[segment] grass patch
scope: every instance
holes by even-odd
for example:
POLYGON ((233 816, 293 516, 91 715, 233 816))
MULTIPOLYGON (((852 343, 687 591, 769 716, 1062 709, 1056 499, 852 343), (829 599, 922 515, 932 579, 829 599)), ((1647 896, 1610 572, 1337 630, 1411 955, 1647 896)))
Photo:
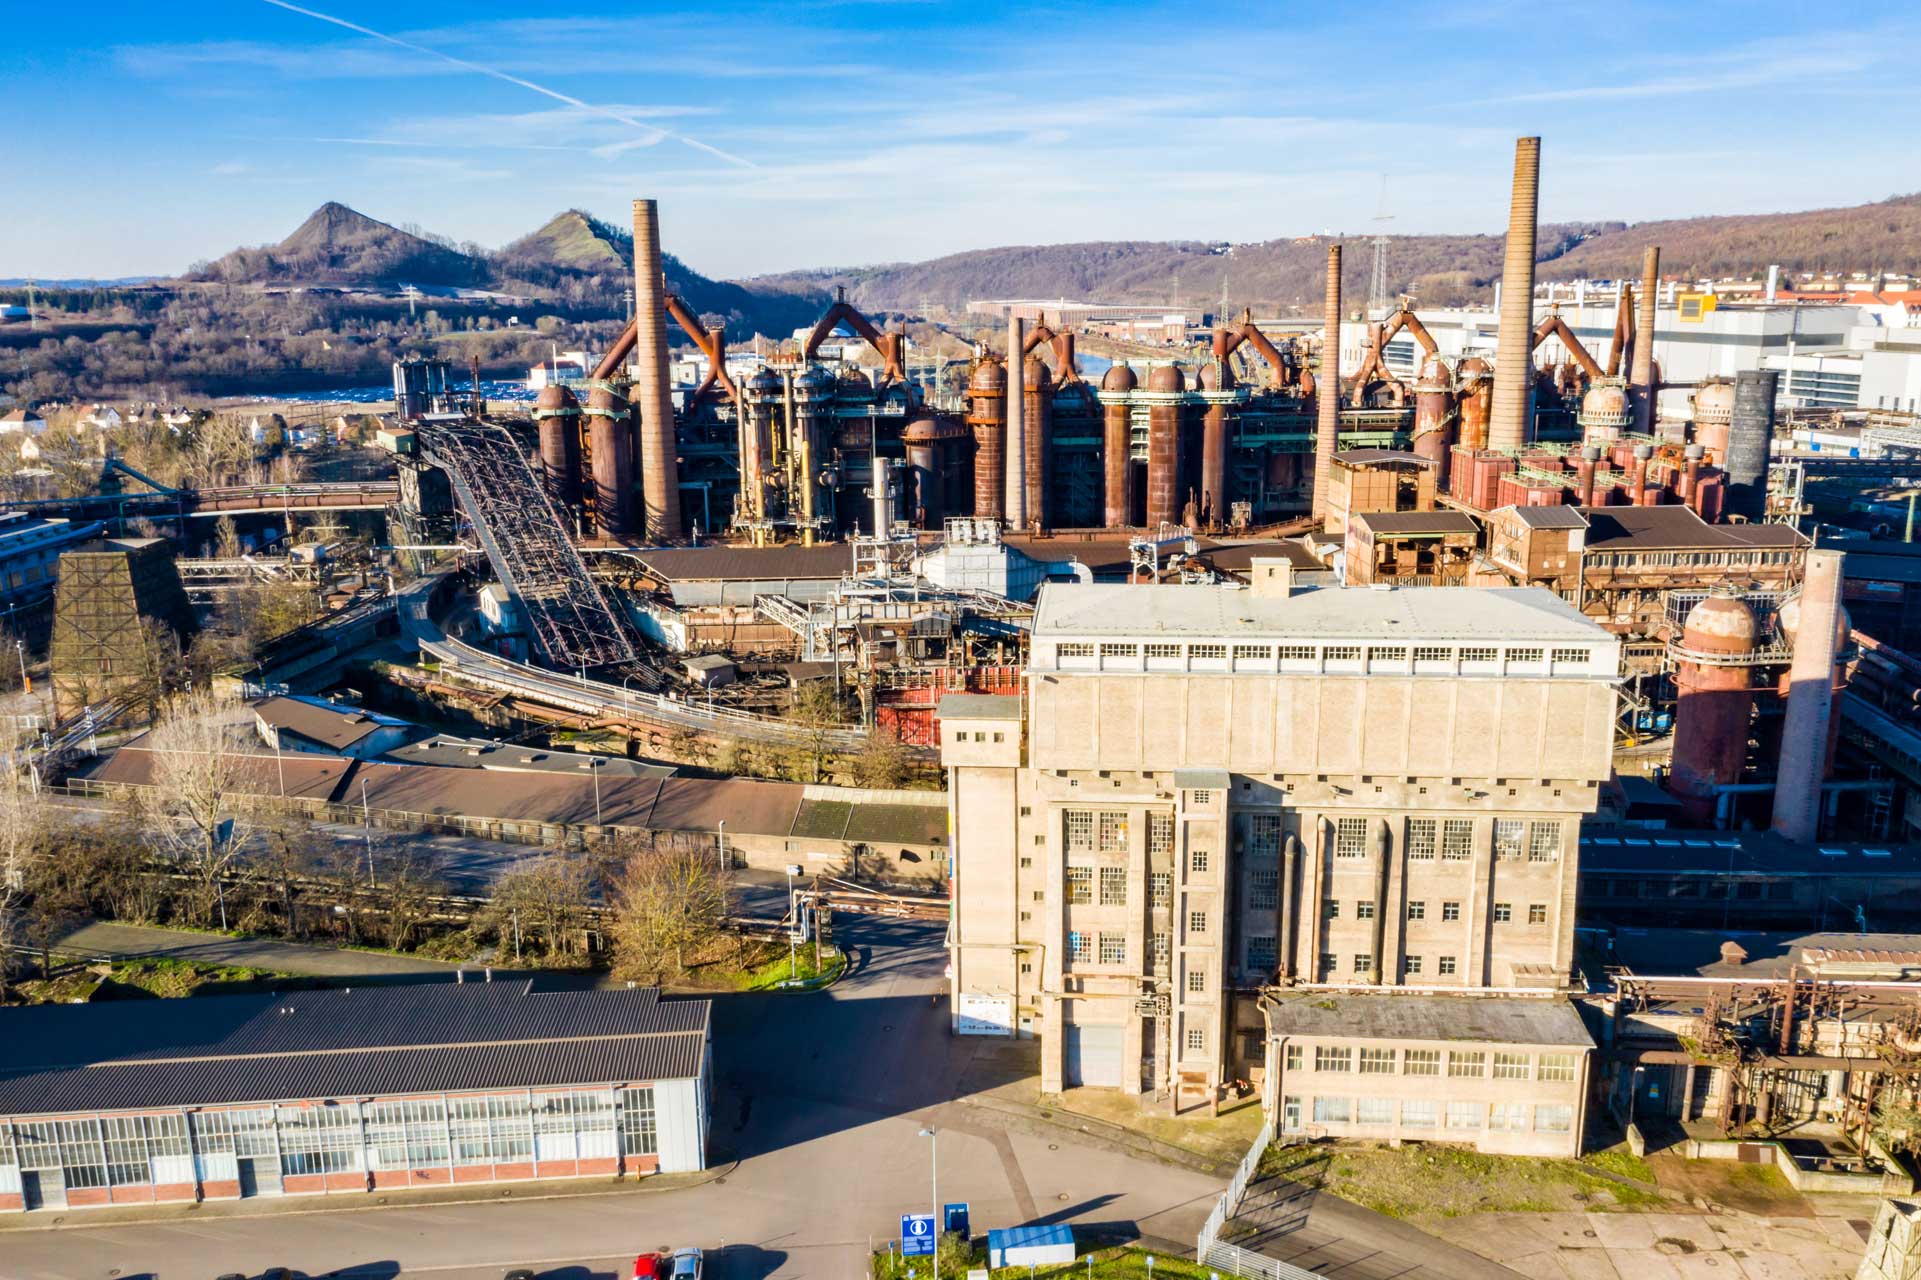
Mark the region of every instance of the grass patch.
POLYGON ((1401 1148, 1298 1146, 1268 1151, 1262 1161, 1261 1176, 1280 1176, 1311 1185, 1385 1215, 1401 1219, 1450 1218, 1485 1212, 1554 1212, 1620 1208, 1637 1209, 1664 1206, 1669 1202, 1655 1190, 1623 1184, 1606 1173, 1653 1182, 1652 1170, 1623 1151, 1583 1160, 1490 1155, 1462 1148, 1412 1145, 1401 1148))
POLYGON ((306 989, 323 983, 257 968, 203 964, 171 958, 147 958, 91 964, 61 972, 50 978, 17 984, 12 995, 26 1004, 93 1002, 156 998, 169 999, 205 995, 256 994, 275 990, 306 989))
POLYGON ((734 989, 744 991, 778 989, 793 976, 810 985, 821 985, 838 977, 845 968, 846 958, 838 947, 824 946, 820 964, 816 966, 812 944, 799 947, 793 958, 794 966, 790 974, 790 958, 785 949, 775 944, 767 944, 776 954, 765 956, 742 967, 718 976, 729 980, 734 989))
POLYGON ((1603 1172, 1653 1185, 1657 1180, 1654 1170, 1644 1159, 1635 1155, 1623 1145, 1590 1153, 1580 1158, 1581 1162, 1603 1172))
MULTIPOLYGON (((1077 1228, 1077 1256, 1075 1262, 1035 1268, 1031 1273, 1033 1280, 1119 1280, 1209 1280, 1214 1273, 1194 1262, 1133 1246, 1101 1247, 1090 1242, 1084 1244, 1082 1234, 1077 1228), (1151 1256, 1154 1262, 1150 1273, 1146 1260, 1151 1256)), ((942 1241, 938 1277, 927 1256, 902 1259, 896 1250, 877 1251, 871 1259, 871 1280, 963 1280, 968 1269, 987 1269, 987 1250, 984 1238, 971 1246, 964 1245, 954 1236, 942 1241)), ((1031 1275, 1028 1266, 1002 1268, 993 1274, 1025 1280, 1031 1275)))

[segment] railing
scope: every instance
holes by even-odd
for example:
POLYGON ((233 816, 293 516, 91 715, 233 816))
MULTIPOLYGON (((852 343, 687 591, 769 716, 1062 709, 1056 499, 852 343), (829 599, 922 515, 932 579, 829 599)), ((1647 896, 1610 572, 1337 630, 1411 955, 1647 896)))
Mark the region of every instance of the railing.
POLYGON ((1238 1277, 1257 1277, 1263 1280, 1320 1280, 1319 1274, 1270 1257, 1231 1245, 1218 1243, 1211 1246, 1199 1259, 1203 1265, 1217 1273, 1228 1273, 1238 1277))
POLYGON ((1228 1187, 1219 1199, 1199 1234, 1196 1251, 1196 1258, 1205 1259, 1216 1245, 1221 1230, 1238 1210, 1272 1136, 1272 1120, 1265 1115, 1257 1136, 1237 1167, 1228 1187))

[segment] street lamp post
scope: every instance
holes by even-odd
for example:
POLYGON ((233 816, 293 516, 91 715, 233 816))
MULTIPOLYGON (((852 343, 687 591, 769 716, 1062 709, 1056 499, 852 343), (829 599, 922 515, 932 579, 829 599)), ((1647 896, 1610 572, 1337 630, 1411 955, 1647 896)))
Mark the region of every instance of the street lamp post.
POLYGON ((720 901, 720 915, 724 920, 728 914, 727 890, 729 863, 725 841, 725 830, 726 822, 724 818, 718 820, 717 870, 720 901))
POLYGON ((370 819, 370 809, 368 803, 365 776, 360 778, 360 787, 363 803, 363 831, 370 887, 377 887, 370 819))
POLYGON ((935 1280, 939 1280, 939 1256, 938 1251, 944 1225, 940 1219, 940 1204, 938 1188, 937 1131, 931 1126, 919 1129, 919 1135, 930 1140, 930 1188, 935 1252, 933 1258, 932 1273, 935 1280))
POLYGON ((1634 1124, 1635 1111, 1639 1088, 1639 1081, 1645 1070, 1645 1066, 1638 1065, 1633 1068, 1630 1084, 1630 1094, 1627 1119, 1628 1128, 1632 1128, 1634 1124))
POLYGON ((788 928, 790 943, 790 981, 797 980, 797 933, 799 920, 794 890, 794 879, 804 870, 798 865, 791 864, 786 867, 789 896, 788 928))
POLYGON ((593 780, 593 789, 595 809, 596 827, 600 827, 602 823, 602 815, 598 777, 599 768, 602 762, 599 757, 590 757, 590 774, 593 780))

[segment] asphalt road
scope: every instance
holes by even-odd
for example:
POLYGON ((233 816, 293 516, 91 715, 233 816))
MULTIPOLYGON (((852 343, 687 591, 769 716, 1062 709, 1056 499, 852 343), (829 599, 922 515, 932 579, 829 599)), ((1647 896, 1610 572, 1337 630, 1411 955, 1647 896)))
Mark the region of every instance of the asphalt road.
POLYGON ((888 920, 849 920, 836 926, 857 967, 834 989, 811 995, 753 994, 716 999, 715 1160, 740 1162, 710 1184, 665 1192, 182 1221, 0 1234, 0 1276, 10 1280, 172 1280, 286 1265, 303 1274, 496 1280, 509 1266, 532 1265, 558 1280, 625 1276, 636 1251, 668 1244, 714 1248, 713 1280, 759 1280, 771 1276, 862 1280, 866 1251, 898 1233, 900 1214, 928 1209, 936 1143, 941 1200, 970 1202, 976 1229, 1047 1219, 1102 1224, 1170 1240, 1191 1240, 1221 1187, 1212 1178, 1049 1135, 1007 1131, 986 1113, 951 1100, 977 1043, 947 1035, 940 925, 888 920))

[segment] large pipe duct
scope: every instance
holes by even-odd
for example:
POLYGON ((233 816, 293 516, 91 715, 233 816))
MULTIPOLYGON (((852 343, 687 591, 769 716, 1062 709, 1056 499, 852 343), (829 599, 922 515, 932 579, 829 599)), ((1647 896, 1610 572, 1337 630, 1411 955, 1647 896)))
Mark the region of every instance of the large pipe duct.
POLYGON ((1682 651, 1675 678, 1677 691, 1673 756, 1668 788, 1680 801, 1689 826, 1710 826, 1715 816, 1718 787, 1740 783, 1745 765, 1753 696, 1749 658, 1758 644, 1758 629, 1751 609, 1731 594, 1716 593, 1697 603, 1686 616, 1682 634, 1682 651))
POLYGON ((1029 526, 1037 531, 1049 528, 1048 494, 1052 468, 1051 452, 1053 391, 1049 370, 1037 355, 1029 355, 1022 361, 1024 393, 1024 472, 1025 502, 1029 526))
POLYGON ((1005 421, 1007 382, 1005 365, 995 357, 985 355, 977 364, 970 380, 968 393, 972 407, 967 421, 975 440, 973 516, 998 519, 1004 517, 1005 421))
POLYGON ((671 540, 682 535, 675 424, 668 361, 666 294, 662 265, 657 204, 653 199, 634 199, 632 206, 634 242, 635 316, 638 349, 636 399, 639 415, 645 537, 657 541, 671 540))
POLYGON ((1333 458, 1338 446, 1340 399, 1340 356, 1342 247, 1336 243, 1328 246, 1324 294, 1324 333, 1320 368, 1316 383, 1317 422, 1311 509, 1311 516, 1318 521, 1325 518, 1333 458))
POLYGON ((580 455, 579 450, 580 407, 571 390, 557 384, 548 384, 537 396, 534 413, 537 424, 539 450, 544 486, 551 500, 562 510, 579 504, 580 455))
POLYGON ((1766 516, 1767 474, 1773 428, 1778 372, 1773 370, 1743 370, 1736 374, 1725 457, 1720 463, 1727 477, 1726 510, 1755 522, 1766 516))
MULTIPOLYGON (((1391 861, 1391 841, 1386 819, 1376 817, 1373 821, 1372 843, 1375 866, 1375 910, 1372 928, 1372 952, 1374 967, 1371 981, 1374 986, 1387 985, 1389 976, 1388 958, 1385 954, 1386 925, 1389 912, 1389 888, 1391 861)), ((1398 982, 1398 962, 1395 967, 1394 976, 1398 982)))
POLYGON ((1154 368, 1149 375, 1147 391, 1155 398, 1150 402, 1145 523, 1156 535, 1162 523, 1179 524, 1181 519, 1181 478, 1179 470, 1181 402, 1185 389, 1185 380, 1179 368, 1170 364, 1154 368))
POLYGON ((1520 449, 1528 440, 1532 416, 1532 305, 1535 271, 1540 145, 1539 137, 1517 138, 1499 314, 1499 328, 1488 445, 1494 449, 1520 449))
POLYGON ((1641 290, 1638 298, 1629 387, 1634 413, 1635 432, 1645 435, 1652 433, 1658 389, 1655 382, 1654 351, 1656 324, 1656 293, 1659 283, 1659 246, 1648 246, 1644 251, 1641 290))
POLYGON ((1810 549, 1807 553, 1793 648, 1772 821, 1773 830, 1787 839, 1805 843, 1817 839, 1823 775, 1830 720, 1834 712, 1833 685, 1841 607, 1843 552, 1827 549, 1810 549))
POLYGON ((1296 918, 1298 914, 1298 896, 1297 884, 1302 851, 1299 837, 1288 833, 1283 846, 1280 902, 1279 937, 1279 979, 1284 982, 1291 981, 1295 975, 1296 918))
POLYGON ((1127 398, 1137 387, 1136 376, 1128 365, 1116 362, 1104 375, 1101 385, 1104 421, 1103 442, 1105 527, 1112 529, 1124 528, 1130 523, 1131 505, 1130 480, 1132 474, 1131 457, 1131 410, 1127 398))
POLYGON ((1025 319, 1018 316, 1009 316, 1006 405, 1004 519, 1011 529, 1026 529, 1028 522, 1024 469, 1026 457, 1024 357, 1025 319))

